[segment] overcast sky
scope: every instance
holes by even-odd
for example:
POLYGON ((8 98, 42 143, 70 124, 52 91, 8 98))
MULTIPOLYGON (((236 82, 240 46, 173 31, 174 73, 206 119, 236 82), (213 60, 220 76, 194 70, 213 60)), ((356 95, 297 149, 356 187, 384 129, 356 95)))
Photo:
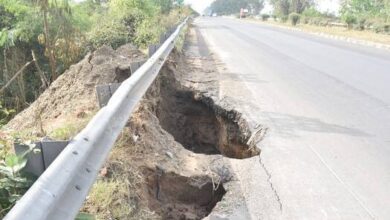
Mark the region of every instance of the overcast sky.
MULTIPOLYGON (((317 6, 321 11, 327 11, 334 12, 338 11, 340 5, 339 4, 340 0, 316 0, 317 6)), ((194 9, 200 13, 202 13, 206 7, 207 7, 214 1, 212 0, 185 0, 186 5, 187 4, 191 4, 194 9)), ((272 8, 269 4, 265 3, 265 13, 269 13, 272 8)), ((72 1, 78 2, 85 1, 83 0, 74 0, 72 1)))
MULTIPOLYGON (((339 10, 340 4, 340 0, 316 0, 317 8, 321 11, 325 12, 327 11, 332 12, 336 12, 339 10)), ((202 13, 206 7, 210 5, 213 0, 186 0, 184 1, 188 4, 191 4, 194 9, 199 12, 202 13)), ((271 11, 270 5, 266 3, 265 6, 265 10, 268 14, 270 9, 271 11)))
POLYGON ((191 4, 193 9, 194 9, 200 13, 202 13, 203 12, 205 8, 209 6, 213 0, 185 0, 185 3, 190 4, 191 4))

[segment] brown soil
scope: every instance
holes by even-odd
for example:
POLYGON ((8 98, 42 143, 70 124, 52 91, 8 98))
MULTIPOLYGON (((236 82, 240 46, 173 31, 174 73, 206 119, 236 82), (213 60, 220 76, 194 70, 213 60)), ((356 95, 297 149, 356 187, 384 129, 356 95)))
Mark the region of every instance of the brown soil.
MULTIPOLYGON (((159 219, 188 220, 202 219, 210 214, 214 209, 222 209, 219 205, 222 200, 224 204, 232 202, 224 200, 224 196, 228 193, 240 202, 240 194, 231 187, 224 188, 235 180, 229 166, 225 164, 222 156, 217 154, 220 150, 237 158, 249 156, 242 152, 257 153, 244 143, 252 134, 245 128, 246 124, 238 114, 231 110, 228 111, 217 105, 208 98, 201 95, 182 85, 179 79, 181 72, 178 68, 182 65, 181 55, 174 54, 161 71, 159 76, 148 91, 140 106, 132 116, 109 160, 105 166, 106 173, 100 181, 111 181, 125 176, 130 185, 129 191, 131 196, 127 196, 116 202, 97 209, 96 201, 87 200, 84 211, 95 213, 103 219, 117 216, 118 219, 159 219), (124 217, 115 215, 106 215, 107 210, 112 210, 122 205, 135 206, 134 210, 124 217), (180 132, 170 127, 182 123, 179 128, 186 131, 182 134, 193 141, 188 141, 188 146, 184 147, 178 140, 180 136, 168 132, 180 132), (149 210, 154 212, 153 216, 140 215, 140 210, 149 210), (183 91, 186 96, 180 96, 180 104, 173 97, 177 96, 178 91, 183 91), (192 145, 204 151, 199 152, 189 149, 192 145), (237 150, 238 154, 234 155, 236 145, 244 148, 237 150), (184 123, 175 121, 177 118, 181 118, 184 123), (210 155, 210 147, 216 154, 210 155), (187 111, 193 112, 188 116, 187 111), (231 144, 237 142, 237 145, 231 144)), ((184 139, 180 139, 184 143, 184 139)))
POLYGON ((94 52, 85 56, 83 60, 72 66, 54 82, 50 86, 31 106, 19 114, 7 124, 8 128, 18 131, 30 129, 35 129, 35 135, 42 136, 37 128, 41 123, 47 133, 70 120, 76 120, 82 116, 93 113, 97 110, 97 104, 95 96, 95 87, 98 85, 122 81, 130 75, 130 62, 140 61, 145 59, 145 55, 129 44, 127 44, 115 50, 107 46, 103 46, 94 52))
POLYGON ((221 154, 228 157, 241 159, 254 156, 260 153, 258 149, 247 144, 250 137, 250 133, 246 124, 241 119, 240 114, 233 110, 227 110, 216 104, 211 98, 182 85, 176 79, 173 71, 166 71, 160 78, 160 95, 161 99, 158 104, 156 114, 160 121, 161 126, 167 131, 174 136, 176 141, 180 143, 186 148, 196 153, 211 154, 221 154))
POLYGON ((210 177, 206 175, 202 176, 195 176, 189 177, 181 176, 175 173, 165 173, 157 168, 153 170, 147 169, 142 173, 145 175, 148 192, 147 197, 150 209, 155 211, 164 219, 201 219, 207 216, 222 198, 226 192, 222 184, 214 183, 210 177))
MULTIPOLYGON (((181 55, 174 52, 130 119, 111 154, 82 210, 96 215, 97 219, 201 219, 218 210, 224 211, 234 203, 242 206, 242 198, 239 192, 239 187, 233 184, 236 180, 222 155, 235 158, 247 158, 260 153, 254 145, 253 138, 246 122, 239 113, 220 102, 216 103, 213 97, 215 90, 213 66, 207 64, 208 69, 202 69, 202 74, 181 55), (103 205, 97 189, 101 182, 108 183, 115 182, 118 186, 112 192, 112 198, 103 205), (201 75, 203 83, 196 77, 201 75), (201 92, 210 89, 210 93, 201 92)), ((9 123, 8 127, 16 130, 31 129, 35 135, 40 135, 36 126, 40 117, 46 131, 53 129, 70 120, 75 120, 97 110, 95 91, 95 85, 123 81, 129 74, 129 62, 145 59, 143 55, 128 44, 115 51, 108 47, 104 47, 87 56, 79 63, 73 66, 50 86, 38 100, 9 123), (36 112, 40 113, 38 118, 36 112)))

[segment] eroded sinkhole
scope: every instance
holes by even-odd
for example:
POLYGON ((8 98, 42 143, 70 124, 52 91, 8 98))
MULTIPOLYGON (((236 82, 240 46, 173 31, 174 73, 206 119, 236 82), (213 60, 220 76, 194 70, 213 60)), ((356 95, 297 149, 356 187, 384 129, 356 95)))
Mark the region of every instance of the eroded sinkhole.
POLYGON ((165 173, 158 169, 145 169, 144 174, 147 186, 147 196, 149 208, 163 218, 161 219, 184 220, 182 219, 193 220, 202 219, 210 214, 212 210, 222 198, 226 192, 222 184, 215 184, 209 176, 201 176, 187 177, 179 175, 175 173, 165 173))
POLYGON ((160 92, 161 98, 160 102, 157 107, 157 115, 163 128, 174 136, 175 140, 183 145, 187 149, 196 153, 209 154, 221 154, 227 157, 235 158, 239 159, 248 158, 259 154, 261 152, 257 148, 246 144, 250 137, 249 129, 243 130, 243 126, 240 126, 238 113, 231 111, 227 111, 220 107, 215 105, 211 100, 204 97, 199 97, 191 90, 180 88, 175 80, 167 79, 162 80, 160 92))

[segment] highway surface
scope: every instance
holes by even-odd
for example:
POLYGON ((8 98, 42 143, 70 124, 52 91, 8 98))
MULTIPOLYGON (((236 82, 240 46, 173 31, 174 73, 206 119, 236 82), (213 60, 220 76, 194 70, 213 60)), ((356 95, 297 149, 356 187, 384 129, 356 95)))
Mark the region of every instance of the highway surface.
POLYGON ((227 96, 236 101, 236 106, 250 121, 251 125, 261 124, 270 128, 266 137, 258 146, 262 149, 261 156, 244 160, 230 160, 241 182, 250 215, 255 219, 390 219, 390 51, 350 44, 346 42, 322 38, 309 34, 265 25, 226 18, 200 18, 194 22, 197 32, 220 63, 220 98, 227 96))

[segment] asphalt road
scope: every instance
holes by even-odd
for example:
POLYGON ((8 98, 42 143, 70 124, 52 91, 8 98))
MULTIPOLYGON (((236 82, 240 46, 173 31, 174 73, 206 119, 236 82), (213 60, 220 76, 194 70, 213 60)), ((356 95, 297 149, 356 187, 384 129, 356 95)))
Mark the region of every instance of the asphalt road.
POLYGON ((261 24, 257 24, 226 18, 200 18, 194 22, 200 38, 204 39, 209 49, 221 63, 220 98, 228 96, 236 101, 236 106, 250 121, 251 125, 262 124, 270 128, 267 137, 258 145, 262 150, 260 157, 243 160, 230 160, 241 181, 251 219, 390 219, 390 51, 355 45, 344 42, 261 24))

